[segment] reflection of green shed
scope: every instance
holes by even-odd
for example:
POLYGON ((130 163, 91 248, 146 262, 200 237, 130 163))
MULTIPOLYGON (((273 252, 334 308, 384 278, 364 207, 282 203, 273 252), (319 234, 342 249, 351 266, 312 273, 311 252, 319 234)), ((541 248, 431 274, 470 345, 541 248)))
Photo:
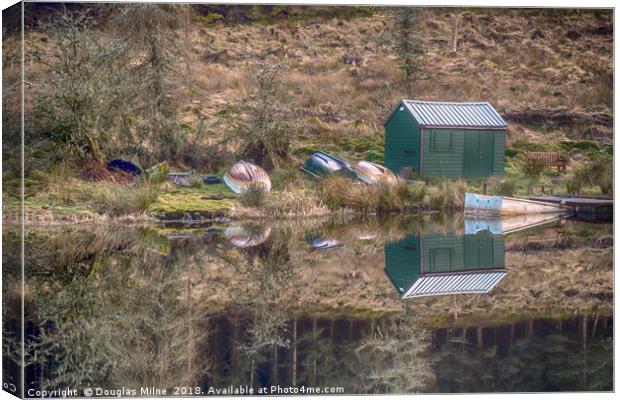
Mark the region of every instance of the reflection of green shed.
POLYGON ((504 240, 502 235, 493 235, 485 230, 473 235, 457 236, 453 234, 431 234, 419 236, 411 235, 398 242, 385 244, 385 271, 403 298, 462 293, 486 293, 505 275, 504 250, 504 240))
POLYGON ((505 145, 507 124, 489 103, 456 103, 403 100, 385 123, 385 165, 398 175, 403 168, 410 168, 424 177, 440 176, 453 178, 470 177, 483 177, 503 174, 505 145))

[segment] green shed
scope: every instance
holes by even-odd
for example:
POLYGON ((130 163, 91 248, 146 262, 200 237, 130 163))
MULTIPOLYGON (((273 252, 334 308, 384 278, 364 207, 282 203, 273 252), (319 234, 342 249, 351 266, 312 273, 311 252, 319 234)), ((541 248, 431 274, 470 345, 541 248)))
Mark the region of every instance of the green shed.
POLYGON ((410 235, 399 241, 385 245, 385 271, 402 298, 407 298, 450 294, 485 293, 492 289, 505 275, 505 258, 504 237, 486 230, 460 236, 451 233, 441 234, 434 233, 419 235, 410 235))
POLYGON ((385 123, 385 166, 398 175, 409 169, 423 177, 469 178, 502 175, 504 171, 504 158, 507 124, 489 103, 485 102, 470 103, 434 102, 411 100, 404 99, 399 104, 385 123))

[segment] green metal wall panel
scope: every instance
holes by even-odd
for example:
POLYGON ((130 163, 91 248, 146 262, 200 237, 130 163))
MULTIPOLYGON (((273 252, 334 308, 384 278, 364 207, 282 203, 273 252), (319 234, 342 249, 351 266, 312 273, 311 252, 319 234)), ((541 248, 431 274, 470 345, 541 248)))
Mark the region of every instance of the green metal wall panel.
POLYGON ((385 129, 385 166, 398 175, 402 167, 411 167, 418 171, 419 169, 419 129, 416 122, 408 111, 401 105, 393 114, 386 124, 385 129))
POLYGON ((457 129, 438 129, 422 128, 422 146, 421 169, 423 177, 433 177, 438 176, 452 178, 459 178, 463 176, 463 159, 464 131, 457 129))
POLYGON ((493 175, 504 175, 505 161, 505 152, 506 134, 506 130, 500 131, 494 131, 495 134, 494 139, 494 146, 493 171, 493 175))
POLYGON ((493 235, 487 231, 482 231, 474 235, 465 235, 463 240, 464 254, 464 267, 466 270, 483 269, 496 269, 505 267, 504 258, 504 238, 500 235, 493 235))
POLYGON ((463 252, 463 237, 449 233, 447 234, 430 234, 423 236, 421 240, 422 252, 422 271, 425 273, 435 273, 457 271, 462 270, 464 265, 463 252))
POLYGON ((463 159, 464 163, 463 169, 464 177, 484 177, 493 175, 494 151, 494 143, 496 134, 494 131, 482 130, 467 130, 464 134, 465 139, 464 150, 464 155, 463 159))
POLYGON ((418 236, 414 235, 409 235, 403 240, 385 245, 385 271, 398 291, 402 294, 413 284, 417 278, 420 270, 420 240, 418 236))
POLYGON ((494 268, 505 268, 505 240, 503 235, 493 235, 493 262, 494 268))

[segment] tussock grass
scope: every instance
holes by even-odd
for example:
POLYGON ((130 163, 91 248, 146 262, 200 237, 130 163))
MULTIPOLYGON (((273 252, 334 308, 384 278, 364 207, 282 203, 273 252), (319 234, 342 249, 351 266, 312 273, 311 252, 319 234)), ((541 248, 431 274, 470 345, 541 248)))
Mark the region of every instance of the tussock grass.
POLYGON ((436 210, 447 210, 454 211, 463 209, 465 191, 466 193, 469 189, 469 188, 466 182, 461 179, 454 181, 443 180, 436 186, 431 189, 429 196, 429 203, 432 208, 436 210))
POLYGON ((335 176, 331 176, 322 180, 318 189, 319 195, 324 202, 331 210, 346 209, 367 213, 378 213, 402 210, 409 206, 417 206, 423 200, 426 195, 426 190, 417 186, 412 189, 404 182, 400 182, 394 185, 383 183, 375 185, 368 185, 353 181, 346 178, 335 176))
POLYGON ((301 174, 299 170, 295 168, 275 168, 270 174, 270 178, 272 185, 273 189, 289 189, 295 186, 300 186, 302 183, 302 178, 301 174))
POLYGON ((265 205, 265 212, 270 215, 280 217, 305 216, 303 217, 326 215, 330 213, 330 210, 318 195, 316 191, 301 187, 284 190, 271 196, 265 205))
POLYGON ((251 184, 245 191, 240 194, 238 198, 240 203, 245 207, 259 207, 263 205, 268 195, 263 189, 261 185, 257 184, 251 184))
POLYGON ((93 193, 95 205, 100 212, 109 214, 113 216, 117 216, 142 213, 148 210, 151 205, 156 201, 160 193, 160 183, 148 178, 142 178, 137 183, 132 186, 127 187, 123 186, 118 186, 103 188, 99 193, 93 193))

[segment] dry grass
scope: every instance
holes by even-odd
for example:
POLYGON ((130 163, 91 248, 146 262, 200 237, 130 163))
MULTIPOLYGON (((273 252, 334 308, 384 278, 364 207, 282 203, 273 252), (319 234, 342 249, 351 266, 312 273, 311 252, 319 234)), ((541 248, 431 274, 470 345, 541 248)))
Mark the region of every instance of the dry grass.
POLYGON ((465 192, 469 191, 468 184, 464 181, 459 179, 454 181, 444 180, 440 181, 438 185, 432 186, 429 192, 429 205, 435 210, 444 210, 455 211, 463 209, 465 192))
POLYGON ((279 217, 290 217, 294 216, 298 217, 317 216, 325 215, 329 214, 329 210, 317 195, 316 192, 302 187, 298 187, 300 188, 285 190, 277 193, 272 196, 265 206, 265 210, 267 214, 279 217))

